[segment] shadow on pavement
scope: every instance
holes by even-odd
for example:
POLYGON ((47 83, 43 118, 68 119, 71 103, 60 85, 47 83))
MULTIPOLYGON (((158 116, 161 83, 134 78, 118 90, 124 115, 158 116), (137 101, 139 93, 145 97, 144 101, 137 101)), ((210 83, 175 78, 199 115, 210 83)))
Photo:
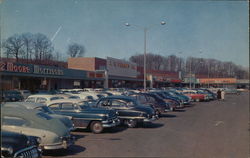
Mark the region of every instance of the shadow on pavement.
POLYGON ((120 125, 115 127, 109 128, 104 129, 103 133, 105 134, 106 133, 115 133, 122 132, 128 128, 124 125, 120 125))
POLYGON ((73 145, 71 146, 67 149, 50 150, 44 151, 43 152, 43 156, 50 156, 57 157, 68 156, 72 157, 70 156, 75 157, 72 155, 77 155, 75 154, 82 152, 86 150, 87 149, 83 147, 78 145, 73 145))
POLYGON ((84 135, 80 135, 75 133, 71 133, 72 136, 75 137, 76 141, 77 140, 81 138, 84 138, 86 136, 84 135))
POLYGON ((178 116, 171 114, 161 114, 160 118, 174 118, 178 116))
POLYGON ((143 123, 143 124, 138 126, 137 128, 159 128, 164 126, 164 124, 160 123, 143 123))
POLYGON ((178 109, 174 110, 174 112, 185 112, 187 110, 181 109, 178 109))

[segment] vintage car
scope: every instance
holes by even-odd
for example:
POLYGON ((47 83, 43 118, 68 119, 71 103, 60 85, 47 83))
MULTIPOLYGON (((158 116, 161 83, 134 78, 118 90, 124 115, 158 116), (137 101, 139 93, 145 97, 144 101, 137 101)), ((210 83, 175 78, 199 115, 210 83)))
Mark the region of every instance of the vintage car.
POLYGON ((4 91, 3 93, 2 100, 5 102, 22 101, 24 98, 19 91, 13 90, 7 90, 9 91, 4 91))
POLYGON ((47 94, 36 94, 34 95, 30 95, 25 101, 25 102, 29 102, 38 103, 47 104, 47 102, 59 99, 64 99, 63 97, 55 95, 47 94))
POLYGON ((118 111, 119 115, 119 119, 120 119, 122 123, 124 123, 129 127, 134 128, 132 127, 136 127, 139 122, 143 123, 144 122, 151 122, 157 119, 158 117, 155 112, 154 109, 149 106, 141 105, 137 102, 137 100, 132 97, 126 96, 110 96, 108 97, 102 98, 97 102, 96 106, 99 107, 105 107, 114 109, 118 111))
POLYGON ((27 135, 31 136, 40 137, 41 139, 40 147, 45 150, 61 149, 65 149, 67 148, 74 143, 74 138, 70 136, 70 132, 68 129, 62 122, 57 119, 55 119, 44 113, 38 110, 31 109, 19 108, 5 107, 1 106, 1 110, 2 114, 1 116, 2 124, 2 129, 3 129, 14 132, 18 132, 27 135))
POLYGON ((187 96, 191 97, 191 101, 199 102, 202 101, 208 101, 209 99, 207 95, 203 94, 197 94, 196 92, 192 92, 191 91, 187 92, 183 92, 181 93, 187 96))
POLYGON ((175 97, 179 98, 184 105, 186 105, 190 104, 191 100, 191 98, 180 93, 176 91, 172 90, 167 90, 169 91, 164 91, 166 92, 170 95, 174 97, 175 97))
POLYGON ((164 103, 169 104, 170 109, 168 110, 165 111, 173 111, 177 109, 178 108, 182 107, 183 105, 178 101, 174 99, 170 99, 172 98, 166 96, 163 92, 149 92, 148 94, 155 98, 156 101, 161 103, 162 102, 166 102, 164 103))
POLYGON ((20 92, 24 99, 27 99, 28 96, 32 94, 31 93, 29 90, 17 90, 20 92))
POLYGON ((1 105, 4 107, 21 108, 32 109, 36 109, 41 111, 49 115, 54 118, 58 119, 71 131, 75 129, 73 124, 71 120, 73 118, 61 115, 59 115, 55 113, 45 105, 40 103, 21 102, 8 102, 1 105))
POLYGON ((118 118, 117 113, 115 110, 108 109, 97 107, 92 107, 87 103, 89 102, 79 99, 62 99, 58 100, 55 100, 48 103, 47 106, 56 113, 59 114, 63 115, 70 116, 73 118, 72 120, 74 124, 75 128, 88 128, 94 133, 101 133, 103 130, 105 128, 117 126, 120 122, 118 118))
POLYGON ((164 102, 161 104, 157 102, 154 98, 155 97, 150 96, 150 94, 144 93, 136 93, 128 95, 128 96, 134 97, 140 104, 145 105, 152 105, 152 106, 154 109, 157 115, 159 116, 163 113, 169 110, 169 105, 164 102))
POLYGON ((8 158, 12 157, 13 158, 40 158, 41 156, 41 151, 39 147, 39 143, 41 140, 39 137, 27 136, 23 134, 14 132, 7 131, 3 129, 1 129, 1 158, 8 158))
POLYGON ((235 88, 224 88, 225 93, 228 94, 236 94, 238 95, 242 92, 240 91, 235 88))

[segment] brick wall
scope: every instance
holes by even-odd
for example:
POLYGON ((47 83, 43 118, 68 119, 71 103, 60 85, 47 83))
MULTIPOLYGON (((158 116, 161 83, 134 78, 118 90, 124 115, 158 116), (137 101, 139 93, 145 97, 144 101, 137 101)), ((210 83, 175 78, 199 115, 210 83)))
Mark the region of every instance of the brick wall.
POLYGON ((95 58, 89 57, 81 57, 77 58, 69 58, 68 61, 68 68, 73 69, 85 70, 90 71, 95 71, 95 58))

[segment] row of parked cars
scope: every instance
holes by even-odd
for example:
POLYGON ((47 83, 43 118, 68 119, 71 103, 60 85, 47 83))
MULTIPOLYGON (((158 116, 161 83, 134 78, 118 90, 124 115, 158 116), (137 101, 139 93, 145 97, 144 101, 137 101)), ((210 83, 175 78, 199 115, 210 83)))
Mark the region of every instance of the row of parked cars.
POLYGON ((102 133, 105 128, 114 128, 119 125, 127 126, 133 128, 142 124, 152 122, 160 118, 162 114, 182 108, 194 101, 208 101, 216 99, 216 94, 207 89, 183 89, 169 88, 167 89, 151 89, 145 92, 139 90, 125 89, 63 89, 53 94, 49 93, 43 93, 26 96, 26 99, 17 102, 12 98, 1 104, 1 109, 2 113, 1 117, 3 134, 2 135, 1 157, 40 157, 43 150, 65 149, 74 144, 75 138, 71 135, 71 131, 79 128, 84 129, 88 129, 95 134, 102 133))

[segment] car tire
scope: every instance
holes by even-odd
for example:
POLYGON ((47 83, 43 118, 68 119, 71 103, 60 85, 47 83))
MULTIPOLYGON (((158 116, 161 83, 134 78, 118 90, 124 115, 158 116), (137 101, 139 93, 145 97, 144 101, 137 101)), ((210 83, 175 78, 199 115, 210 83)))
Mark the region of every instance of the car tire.
POLYGON ((129 128, 135 128, 137 125, 137 121, 132 119, 128 120, 126 120, 125 123, 129 128))
POLYGON ((96 134, 98 134, 102 132, 103 131, 103 127, 101 122, 97 121, 93 121, 92 123, 91 121, 90 127, 91 131, 96 134))

